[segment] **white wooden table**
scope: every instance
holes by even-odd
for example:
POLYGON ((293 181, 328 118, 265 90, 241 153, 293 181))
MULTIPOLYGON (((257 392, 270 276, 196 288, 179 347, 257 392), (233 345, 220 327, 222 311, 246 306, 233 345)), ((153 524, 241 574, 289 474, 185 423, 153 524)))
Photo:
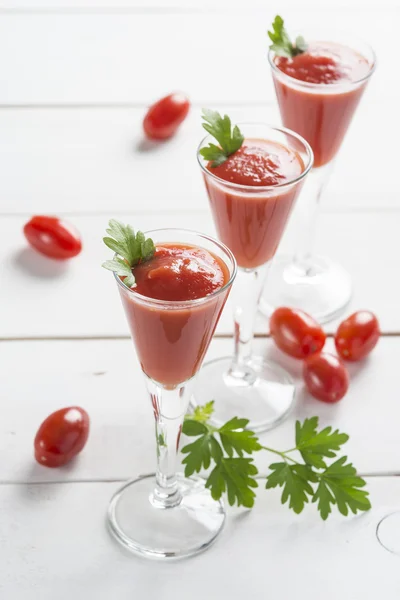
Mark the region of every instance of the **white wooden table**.
MULTIPOLYGON (((256 0, 76 0, 1 0, 0 5, 0 508, 0 600, 139 599, 189 600, 252 597, 348 600, 384 598, 398 600, 400 591, 400 558, 381 548, 374 533, 381 518, 400 506, 400 409, 398 389, 398 358, 400 351, 400 203, 397 183, 400 88, 398 84, 396 44, 400 22, 400 9, 397 0, 280 2, 278 7, 256 0), (336 515, 323 523, 312 508, 298 517, 280 505, 279 494, 262 492, 253 512, 231 510, 226 530, 208 553, 180 563, 152 563, 124 553, 109 537, 103 524, 107 502, 122 479, 154 469, 153 420, 116 290, 100 264, 107 253, 100 240, 109 216, 116 216, 146 229, 163 226, 183 226, 214 231, 194 153, 201 135, 200 108, 204 105, 229 111, 234 120, 279 121, 266 60, 266 29, 277 10, 292 24, 343 26, 372 41, 380 63, 343 147, 323 207, 318 229, 318 249, 343 262, 352 274, 356 290, 350 309, 369 308, 379 315, 384 336, 366 364, 351 366, 351 389, 341 404, 326 406, 310 398, 301 385, 299 364, 273 349, 265 320, 259 318, 257 349, 281 363, 299 380, 296 409, 290 419, 263 438, 281 448, 291 445, 294 419, 319 414, 321 422, 349 432, 348 453, 369 485, 373 507, 369 513, 348 520, 336 515), (33 436, 42 419, 56 408, 78 403, 90 412, 92 428, 88 446, 74 464, 59 470, 46 470, 33 462, 33 436), (65 215, 81 230, 85 251, 68 265, 53 264, 27 249, 22 233, 22 225, 34 213, 65 215), (194 109, 176 137, 154 149, 142 142, 141 123, 146 105, 175 88, 189 93, 194 109)), ((209 352, 210 357, 230 353, 232 329, 230 310, 227 306, 209 352)), ((289 249, 291 242, 287 237, 280 250, 289 249)), ((258 467, 265 473, 267 457, 258 467)))

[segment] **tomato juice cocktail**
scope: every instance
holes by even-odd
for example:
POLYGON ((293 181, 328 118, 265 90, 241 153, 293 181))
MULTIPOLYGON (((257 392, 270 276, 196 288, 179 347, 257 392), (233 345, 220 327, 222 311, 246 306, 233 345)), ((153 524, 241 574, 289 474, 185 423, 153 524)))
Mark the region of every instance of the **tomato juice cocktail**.
POLYGON ((364 90, 374 64, 366 57, 350 47, 334 42, 316 42, 310 41, 306 51, 292 58, 270 55, 270 60, 277 97, 284 125, 302 135, 310 144, 314 153, 314 167, 319 167, 328 163, 336 154, 340 147, 364 90))
POLYGON ((229 270, 223 259, 203 248, 175 243, 156 242, 156 253, 152 259, 135 267, 133 271, 136 281, 136 287, 129 291, 124 285, 120 286, 121 297, 142 369, 147 376, 164 385, 173 386, 189 379, 196 373, 204 357, 228 294, 229 270))
MULTIPOLYGON (((112 533, 121 544, 143 556, 162 558, 183 558, 203 551, 211 544, 223 527, 225 516, 223 504, 214 499, 204 480, 194 475, 186 476, 176 473, 176 464, 184 419, 194 389, 196 378, 236 274, 236 262, 231 251, 221 243, 208 236, 187 230, 169 229, 151 231, 144 234, 128 226, 111 219, 104 242, 115 254, 113 259, 105 262, 102 266, 114 272, 132 337, 142 369, 155 420, 155 430, 157 469, 155 474, 140 476, 126 483, 112 497, 108 511, 108 523, 112 533)), ((127 401, 138 402, 143 394, 134 377, 125 372, 119 388, 127 401)))
POLYGON ((216 426, 237 415, 249 419, 249 429, 260 431, 270 429, 285 417, 293 403, 295 387, 289 375, 278 366, 251 353, 258 302, 266 276, 304 181, 312 166, 313 156, 310 145, 295 132, 262 124, 231 124, 228 116, 206 110, 203 117, 206 122, 202 125, 210 134, 201 143, 198 150, 198 158, 218 236, 233 252, 239 267, 234 292, 234 355, 217 359, 204 365, 198 376, 198 387, 194 395, 196 404, 202 405, 208 396, 215 401, 213 418, 216 426))
MULTIPOLYGON (((369 46, 352 34, 344 34, 334 29, 326 31, 323 24, 311 32, 302 29, 297 36, 286 29, 282 18, 277 15, 268 34, 272 42, 268 56, 283 125, 303 136, 312 147, 314 155, 314 165, 294 212, 286 242, 292 241, 292 254, 277 256, 269 275, 269 284, 260 301, 260 309, 268 318, 277 307, 284 306, 303 310, 321 323, 328 321, 342 313, 352 296, 352 280, 346 269, 327 256, 314 253, 318 212, 333 165, 376 64, 374 52, 369 46)), ((351 156, 347 163, 351 170, 351 156)))
POLYGON ((208 173, 204 173, 204 177, 214 221, 220 238, 233 252, 239 266, 243 268, 256 268, 272 259, 276 251, 299 190, 299 185, 286 185, 300 178, 305 168, 303 160, 299 153, 282 144, 264 139, 249 139, 244 140, 243 146, 224 163, 214 169, 209 162, 206 167, 208 173))

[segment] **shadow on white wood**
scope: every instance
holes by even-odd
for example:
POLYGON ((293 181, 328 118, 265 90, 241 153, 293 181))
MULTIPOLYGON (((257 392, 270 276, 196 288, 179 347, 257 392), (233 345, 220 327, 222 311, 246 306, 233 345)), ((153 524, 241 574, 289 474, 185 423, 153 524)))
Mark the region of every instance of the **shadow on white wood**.
MULTIPOLYGON (((0 418, 0 455, 8 459, 0 461, 0 481, 33 481, 104 480, 125 479, 155 470, 155 445, 153 417, 150 402, 145 391, 142 374, 130 340, 104 341, 35 342, 1 342, 0 347, 0 360, 3 372, 1 387, 0 418), (73 405, 83 406, 91 417, 91 432, 87 446, 75 460, 63 468, 51 469, 36 465, 33 456, 33 440, 40 423, 52 412, 60 408, 73 405)), ((294 421, 319 414, 321 427, 329 425, 350 434, 350 440, 344 449, 360 473, 400 473, 400 450, 398 435, 400 412, 397 394, 397 357, 400 347, 400 338, 383 338, 369 359, 361 364, 351 366, 351 387, 345 398, 338 404, 330 405, 319 402, 305 392, 300 375, 301 363, 284 356, 274 348, 271 340, 257 340, 256 351, 278 362, 292 374, 297 383, 297 396, 293 413, 281 426, 261 437, 265 443, 282 451, 294 446, 294 421)), ((232 352, 232 340, 216 339, 211 344, 208 358, 227 356, 232 352)), ((276 458, 266 453, 257 454, 256 461, 262 474, 266 473, 269 465, 276 458)), ((333 346, 330 339, 327 348, 333 346)))
MULTIPOLYGON (((2 13, 0 22, 0 104, 62 104, 147 103, 172 89, 184 89, 196 102, 207 103, 220 101, 250 102, 273 101, 273 87, 269 76, 266 56, 269 44, 266 32, 276 13, 276 8, 265 5, 262 9, 239 14, 222 12, 182 14, 178 12, 159 14, 67 13, 2 13)), ((371 85, 371 98, 380 99, 382 86, 386 88, 397 67, 396 56, 387 40, 396 38, 399 13, 394 7, 386 10, 384 28, 377 27, 376 10, 338 10, 325 4, 306 12, 297 6, 284 14, 289 28, 316 27, 327 21, 331 27, 357 32, 360 37, 372 40, 380 59, 380 68, 371 85)), ((398 99, 398 89, 394 85, 389 88, 391 96, 398 99)))
MULTIPOLYGON (((0 298, 0 338, 106 336, 128 336, 128 329, 112 274, 101 268, 101 263, 109 257, 110 252, 101 241, 108 221, 106 216, 70 218, 83 236, 84 249, 80 255, 67 263, 59 263, 43 257, 28 247, 22 232, 25 219, 20 217, 5 217, 0 220, 0 234, 3 250, 0 257, 0 280, 5 282, 0 298)), ((364 308, 377 312, 383 332, 400 332, 399 291, 395 274, 399 271, 400 256, 398 231, 400 227, 400 212, 387 213, 323 213, 319 222, 316 247, 348 268, 354 280, 354 297, 345 314, 364 308)), ((195 228, 206 233, 215 233, 209 211, 196 213, 184 212, 179 215, 171 213, 119 215, 120 219, 144 230, 162 227, 178 227, 195 228)), ((226 305, 216 334, 233 334, 232 296, 226 305)), ((259 333, 265 334, 269 331, 266 321, 260 317, 257 327, 259 333)), ((291 248, 290 240, 283 241, 281 252, 291 248)), ((327 324, 327 331, 335 331, 338 321, 327 324)), ((111 209, 108 216, 115 215, 111 209)))
POLYGON ((280 505, 278 492, 260 490, 254 511, 230 511, 226 528, 213 546, 203 554, 183 562, 156 562, 137 558, 122 551, 110 537, 105 527, 105 513, 109 499, 117 487, 116 483, 0 486, 0 552, 3 558, 0 563, 1 597, 12 600, 36 600, 40 589, 40 600, 53 600, 55 592, 58 600, 68 600, 72 597, 102 600, 162 597, 166 600, 191 600, 227 598, 232 600, 272 596, 278 600, 286 600, 293 597, 312 600, 335 600, 340 596, 346 600, 374 600, 379 597, 389 600, 398 600, 400 589, 398 570, 399 558, 383 549, 375 537, 376 526, 387 513, 400 506, 400 479, 375 478, 368 481, 373 507, 370 512, 354 518, 333 517, 322 523, 312 506, 298 517, 280 505))
MULTIPOLYGON (((145 108, 107 109, 6 109, 0 110, 0 157, 3 175, 0 179, 0 213, 94 213, 115 211, 130 212, 137 210, 174 211, 189 211, 207 208, 207 200, 196 158, 197 148, 205 132, 201 126, 201 109, 195 107, 174 138, 162 143, 146 142, 143 137, 142 122, 145 108)), ((394 103, 375 104, 368 90, 348 133, 347 138, 339 154, 331 180, 322 200, 322 210, 352 210, 400 208, 397 191, 385 174, 397 171, 397 153, 389 150, 392 146, 397 107, 394 103)), ((278 106, 233 106, 216 104, 210 101, 209 106, 228 113, 234 122, 253 121, 280 125, 278 106)))

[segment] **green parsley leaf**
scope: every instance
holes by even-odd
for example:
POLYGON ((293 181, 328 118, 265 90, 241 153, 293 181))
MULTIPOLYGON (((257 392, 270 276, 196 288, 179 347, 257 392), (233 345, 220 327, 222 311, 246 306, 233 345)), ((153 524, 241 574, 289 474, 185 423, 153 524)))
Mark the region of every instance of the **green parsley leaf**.
POLYGON ((117 257, 116 258, 104 262, 102 266, 106 269, 110 270, 122 276, 129 276, 131 273, 131 269, 129 265, 123 260, 117 257))
POLYGON ((146 261, 152 258, 155 252, 155 246, 153 241, 151 238, 147 238, 142 241, 141 245, 141 249, 142 261, 146 261))
POLYGON ((103 268, 110 270, 116 273, 117 275, 125 277, 124 282, 128 287, 133 287, 135 283, 135 279, 132 273, 131 268, 125 261, 117 257, 113 259, 106 261, 102 264, 103 268))
POLYGON ((331 507, 336 504, 339 511, 342 515, 347 516, 350 508, 354 515, 359 511, 368 511, 371 507, 368 491, 361 489, 367 484, 364 480, 356 474, 356 470, 351 463, 346 464, 347 457, 345 456, 340 458, 328 467, 320 476, 320 481, 312 502, 318 502, 318 509, 321 515, 322 519, 326 520, 331 512, 331 507))
POLYGON ((268 31, 268 36, 273 43, 270 45, 270 49, 278 56, 289 58, 291 58, 306 51, 308 47, 303 36, 298 36, 295 41, 295 44, 292 43, 288 34, 285 28, 283 19, 277 14, 272 24, 272 31, 268 31))
POLYGON ((222 149, 214 144, 210 143, 207 147, 201 149, 200 152, 204 159, 211 162, 211 167, 215 168, 221 165, 227 160, 228 156, 222 149))
POLYGON ((254 505, 255 493, 252 488, 258 487, 258 483, 254 478, 259 472, 253 463, 251 458, 222 458, 214 468, 208 478, 205 486, 210 489, 212 497, 216 500, 220 498, 223 493, 227 492, 228 502, 232 507, 235 503, 239 506, 250 508, 254 505))
POLYGON ((239 457, 243 457, 243 452, 251 454, 262 449, 254 432, 245 429, 249 421, 246 419, 241 419, 234 417, 222 426, 218 431, 224 449, 228 456, 232 457, 235 451, 239 457))
POLYGON ((105 262, 102 266, 107 269, 113 271, 118 275, 124 277, 124 284, 132 288, 135 284, 135 279, 132 273, 132 268, 141 262, 146 261, 152 258, 155 252, 155 247, 153 242, 150 238, 146 239, 144 234, 139 230, 135 235, 134 231, 130 225, 124 225, 117 220, 111 219, 106 230, 108 236, 103 238, 104 243, 119 256, 105 262))
POLYGON ((197 407, 192 415, 187 415, 184 421, 182 431, 187 436, 198 436, 196 440, 182 448, 181 452, 186 455, 182 462, 185 467, 185 476, 189 476, 203 469, 207 470, 213 461, 215 465, 207 480, 207 486, 211 488, 213 498, 219 498, 226 491, 228 495, 228 501, 232 504, 236 500, 238 504, 248 507, 252 506, 254 502, 254 493, 250 488, 255 487, 253 477, 258 472, 255 466, 251 464, 251 459, 243 458, 243 453, 250 454, 262 448, 253 432, 244 429, 248 423, 248 419, 233 418, 218 429, 206 424, 213 411, 213 401, 202 407, 197 407), (221 442, 217 439, 218 434, 221 442))
POLYGON ((204 405, 195 407, 193 413, 185 416, 185 420, 194 420, 199 422, 204 423, 208 421, 212 415, 214 411, 214 401, 210 401, 204 405))
POLYGON ((318 481, 315 474, 309 466, 298 464, 289 464, 286 462, 275 463, 270 465, 271 472, 267 478, 266 489, 279 487, 283 487, 281 499, 283 505, 289 500, 289 508, 293 509, 296 514, 302 513, 305 503, 309 503, 309 497, 313 497, 314 490, 310 483, 318 481))
POLYGON ((336 452, 340 450, 341 446, 348 441, 349 437, 347 434, 341 433, 337 430, 333 431, 331 427, 327 427, 317 433, 318 421, 318 417, 313 417, 305 420, 302 425, 298 420, 296 423, 296 449, 300 451, 302 457, 305 463, 318 469, 326 468, 326 464, 322 457, 333 458, 336 456, 336 452))
POLYGON ((201 149, 200 153, 205 160, 211 161, 211 167, 216 167, 226 161, 228 157, 238 150, 243 145, 244 137, 236 124, 232 130, 231 119, 226 115, 222 116, 217 111, 213 111, 209 109, 203 109, 203 113, 202 117, 204 121, 202 125, 205 130, 216 139, 220 146, 211 143, 206 147, 201 149))
POLYGON ((297 54, 303 53, 307 51, 308 47, 308 45, 305 40, 306 39, 302 36, 297 36, 295 42, 295 50, 297 54))
POLYGON ((189 419, 184 421, 182 431, 185 435, 192 436, 200 436, 196 441, 182 448, 181 452, 188 455, 181 461, 185 468, 185 477, 191 476, 194 472, 199 472, 203 469, 209 469, 212 459, 217 463, 221 460, 223 453, 220 445, 214 436, 212 431, 206 424, 189 419))
POLYGON ((211 434, 209 427, 202 421, 189 418, 185 418, 185 420, 182 428, 182 432, 187 436, 197 436, 210 433, 211 434))
POLYGON ((185 417, 183 428, 184 435, 198 438, 183 448, 185 471, 185 475, 189 476, 204 469, 213 468, 206 481, 206 487, 210 489, 213 498, 218 499, 226 492, 229 503, 250 508, 254 505, 257 470, 252 456, 245 457, 261 450, 266 450, 282 457, 282 462, 271 464, 265 488, 282 488, 281 502, 288 505, 295 513, 300 513, 310 501, 316 503, 322 519, 326 519, 332 511, 332 506, 336 505, 341 514, 346 515, 351 511, 355 514, 359 511, 366 511, 371 507, 367 491, 362 489, 366 484, 364 480, 358 476, 352 464, 346 464, 347 457, 340 458, 327 467, 324 459, 336 457, 336 453, 348 439, 348 435, 328 427, 318 432, 318 417, 313 417, 296 423, 296 447, 284 452, 260 445, 255 433, 247 429, 249 420, 235 417, 217 429, 208 422, 213 412, 213 401, 203 406, 197 407, 192 414, 185 417), (300 452, 305 463, 299 463, 289 455, 293 452, 300 452))

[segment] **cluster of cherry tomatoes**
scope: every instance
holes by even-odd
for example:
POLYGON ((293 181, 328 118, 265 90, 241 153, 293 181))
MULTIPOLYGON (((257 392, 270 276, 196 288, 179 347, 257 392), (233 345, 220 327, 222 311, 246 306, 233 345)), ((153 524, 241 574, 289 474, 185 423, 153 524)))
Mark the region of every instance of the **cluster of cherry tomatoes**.
MULTIPOLYGON (((280 350, 295 358, 304 360, 303 367, 303 377, 308 390, 314 397, 325 402, 333 403, 338 401, 346 394, 349 384, 349 374, 342 359, 349 361, 358 361, 367 356, 376 345, 380 336, 379 325, 375 315, 368 311, 358 311, 341 323, 334 338, 335 344, 339 357, 322 351, 326 340, 326 335, 322 328, 312 317, 300 310, 282 307, 275 310, 270 320, 271 336, 280 350)), ((85 445, 89 434, 89 416, 81 407, 69 407, 54 412, 42 423, 36 435, 34 444, 36 461, 40 464, 49 467, 58 467, 67 463, 81 451, 85 445)))
POLYGON ((349 361, 359 361, 368 355, 377 344, 380 334, 379 324, 375 315, 368 311, 357 311, 340 324, 334 338, 336 350, 339 356, 330 353, 322 352, 326 339, 326 335, 319 323, 303 311, 290 308, 283 307, 275 310, 270 319, 270 330, 272 338, 280 350, 295 358, 304 360, 303 367, 303 377, 307 388, 314 397, 325 402, 333 403, 342 399, 348 390, 349 384, 349 376, 348 371, 342 359, 349 361))

